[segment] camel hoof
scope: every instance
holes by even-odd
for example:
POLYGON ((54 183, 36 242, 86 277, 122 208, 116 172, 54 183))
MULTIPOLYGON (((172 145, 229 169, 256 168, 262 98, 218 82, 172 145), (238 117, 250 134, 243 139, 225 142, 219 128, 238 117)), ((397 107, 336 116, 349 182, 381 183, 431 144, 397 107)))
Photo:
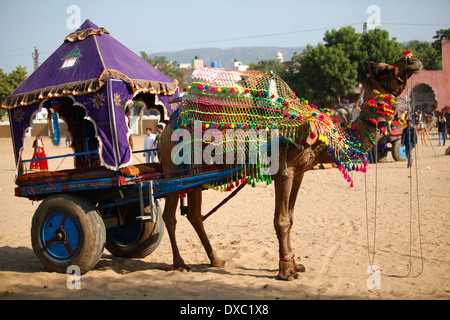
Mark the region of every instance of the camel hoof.
POLYGON ((283 276, 279 274, 277 277, 277 280, 292 281, 299 279, 301 279, 301 276, 298 274, 296 274, 292 275, 292 274, 288 276, 283 276))
POLYGON ((288 281, 292 281, 301 279, 301 276, 298 274, 294 274, 296 275, 290 275, 287 280, 288 281))
POLYGON ((227 265, 226 261, 220 260, 216 260, 211 263, 212 268, 213 267, 222 268, 226 266, 227 265))
POLYGON ((295 270, 298 272, 306 272, 306 269, 304 265, 300 264, 298 264, 297 266, 296 264, 295 270))
POLYGON ((191 268, 187 266, 184 266, 180 267, 174 267, 174 270, 177 271, 184 273, 186 273, 192 270, 191 269, 191 268))

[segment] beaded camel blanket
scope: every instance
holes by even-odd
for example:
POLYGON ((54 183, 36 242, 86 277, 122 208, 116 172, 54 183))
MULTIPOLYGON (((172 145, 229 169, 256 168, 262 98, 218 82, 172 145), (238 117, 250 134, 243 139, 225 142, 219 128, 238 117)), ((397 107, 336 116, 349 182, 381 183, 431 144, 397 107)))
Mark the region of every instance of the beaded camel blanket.
MULTIPOLYGON (((180 147, 190 145, 188 158, 194 163, 194 155, 196 151, 208 152, 214 156, 215 163, 230 165, 226 160, 233 159, 233 166, 242 158, 248 157, 253 150, 261 147, 262 143, 274 141, 274 137, 283 137, 285 142, 292 143, 300 148, 304 147, 308 136, 315 138, 326 145, 327 151, 335 157, 335 163, 353 188, 352 171, 365 171, 367 164, 363 150, 353 131, 341 125, 337 119, 332 119, 329 114, 317 109, 305 99, 299 98, 280 77, 274 74, 265 74, 257 72, 247 72, 233 71, 215 68, 200 68, 193 72, 190 83, 184 90, 184 95, 178 109, 172 116, 170 124, 172 130, 183 130, 188 133, 175 143, 180 147), (267 133, 266 139, 261 139, 261 133, 267 133), (257 135, 248 135, 249 131, 257 135)), ((265 175, 263 169, 267 164, 262 156, 257 158, 255 163, 245 165, 239 173, 223 182, 206 186, 227 192, 240 183, 254 184, 260 181, 272 182, 270 175, 265 175)), ((210 165, 204 158, 195 164, 210 165)))

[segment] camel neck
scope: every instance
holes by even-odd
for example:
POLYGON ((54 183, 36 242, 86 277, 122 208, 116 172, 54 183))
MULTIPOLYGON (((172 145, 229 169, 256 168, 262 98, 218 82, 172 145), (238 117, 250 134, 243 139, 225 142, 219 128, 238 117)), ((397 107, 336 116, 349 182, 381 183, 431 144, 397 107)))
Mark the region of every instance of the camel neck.
POLYGON ((396 96, 391 93, 386 91, 375 79, 369 78, 366 83, 364 98, 364 102, 361 108, 360 116, 354 124, 357 136, 364 150, 367 151, 376 146, 378 141, 386 131, 389 124, 393 119, 397 106, 396 96))

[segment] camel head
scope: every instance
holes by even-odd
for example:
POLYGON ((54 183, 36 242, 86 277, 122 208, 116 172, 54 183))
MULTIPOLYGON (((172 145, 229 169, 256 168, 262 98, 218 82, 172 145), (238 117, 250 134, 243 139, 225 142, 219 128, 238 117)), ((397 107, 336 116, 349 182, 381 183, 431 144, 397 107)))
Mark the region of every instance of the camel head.
POLYGON ((379 83, 379 85, 390 93, 396 96, 399 96, 406 86, 406 81, 414 74, 418 73, 422 70, 423 66, 420 60, 413 56, 410 51, 405 51, 402 58, 397 61, 392 65, 385 63, 379 63, 371 61, 369 64, 370 77, 379 83))
POLYGON ((423 66, 420 60, 412 56, 411 51, 405 51, 402 58, 393 64, 370 62, 369 67, 370 74, 365 86, 365 93, 360 115, 354 124, 354 128, 357 135, 364 150, 368 150, 374 147, 383 134, 386 134, 387 128, 394 118, 395 113, 398 106, 397 97, 402 93, 406 86, 408 80, 412 75, 421 71, 423 66))

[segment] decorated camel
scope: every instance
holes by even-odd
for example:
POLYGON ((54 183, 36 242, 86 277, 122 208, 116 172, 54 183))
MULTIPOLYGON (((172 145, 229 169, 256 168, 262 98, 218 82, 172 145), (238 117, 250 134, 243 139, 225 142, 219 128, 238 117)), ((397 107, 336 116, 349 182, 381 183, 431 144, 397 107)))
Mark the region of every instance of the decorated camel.
MULTIPOLYGON (((274 225, 279 244, 279 267, 278 280, 292 280, 305 270, 304 266, 296 263, 290 241, 290 234, 293 223, 295 202, 304 174, 318 163, 335 163, 348 183, 353 187, 353 172, 358 171, 365 172, 367 164, 365 153, 373 147, 394 116, 397 105, 396 99, 404 89, 408 78, 422 69, 422 63, 406 51, 403 57, 393 65, 373 62, 369 64, 370 75, 365 85, 364 101, 359 118, 349 127, 340 123, 305 100, 297 97, 281 79, 273 74, 248 73, 208 68, 198 69, 192 76, 193 81, 186 89, 186 94, 161 137, 161 163, 165 175, 174 176, 186 171, 186 167, 173 162, 173 157, 181 148, 174 150, 184 144, 195 144, 194 138, 177 138, 180 128, 190 133, 213 131, 212 138, 203 136, 200 146, 203 152, 215 144, 225 145, 226 132, 234 130, 242 133, 251 129, 272 132, 268 140, 279 144, 278 152, 271 151, 272 161, 278 160, 278 169, 271 175, 265 175, 262 169, 268 164, 262 160, 252 164, 222 164, 236 167, 236 174, 216 184, 202 186, 228 192, 238 185, 263 181, 275 184, 275 202, 274 225)), ((201 210, 202 204, 202 187, 192 190, 187 190, 187 217, 199 236, 213 267, 224 267, 224 261, 219 258, 210 243, 204 228, 201 210)), ((182 258, 176 242, 176 211, 180 197, 184 199, 185 193, 173 193, 166 196, 163 217, 172 246, 174 269, 189 269, 182 258)), ((240 137, 237 133, 236 138, 226 148, 223 157, 229 153, 248 155, 251 143, 247 141, 241 150, 238 146, 240 137)), ((203 164, 191 164, 189 168, 202 171, 221 166, 203 161, 203 164)))

